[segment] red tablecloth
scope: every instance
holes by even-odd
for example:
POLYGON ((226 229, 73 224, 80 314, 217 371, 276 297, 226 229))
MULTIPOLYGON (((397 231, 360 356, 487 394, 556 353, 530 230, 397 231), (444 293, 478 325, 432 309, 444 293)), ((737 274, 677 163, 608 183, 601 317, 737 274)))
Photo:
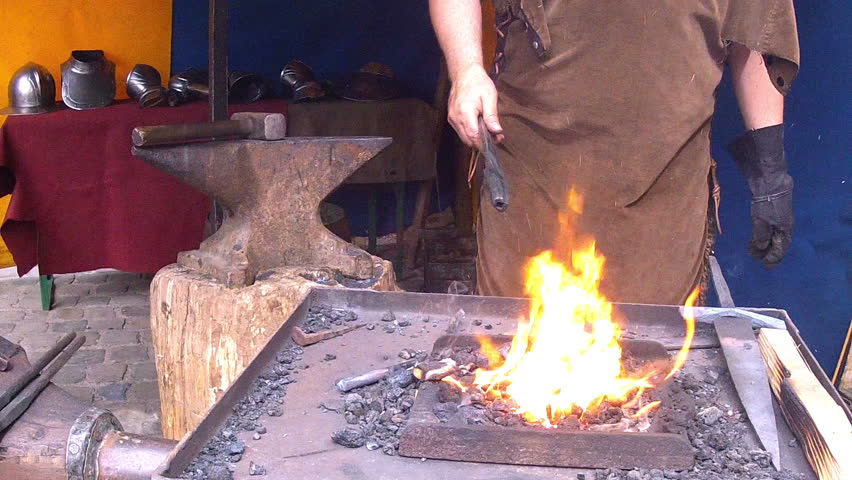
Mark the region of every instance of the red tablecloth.
MULTIPOLYGON (((209 115, 207 102, 198 102, 175 108, 139 109, 135 103, 123 102, 105 108, 83 111, 67 109, 43 115, 8 117, 0 132, 0 197, 12 192, 13 197, 0 233, 11 251, 20 275, 37 265, 42 274, 70 273, 108 267, 130 272, 151 273, 174 261, 178 252, 196 248, 202 239, 203 227, 210 203, 203 195, 131 155, 131 131, 136 126, 207 121, 209 115)), ((286 113, 287 103, 280 100, 267 100, 251 104, 232 106, 231 111, 262 111, 286 113)))

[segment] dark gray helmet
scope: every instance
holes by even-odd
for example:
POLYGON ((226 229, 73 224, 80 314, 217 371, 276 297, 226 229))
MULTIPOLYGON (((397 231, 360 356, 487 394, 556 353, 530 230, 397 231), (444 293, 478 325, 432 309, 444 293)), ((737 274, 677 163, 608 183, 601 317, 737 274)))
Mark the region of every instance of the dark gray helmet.
POLYGON ((145 64, 137 64, 130 72, 126 80, 126 90, 129 97, 137 102, 141 108, 157 106, 165 102, 167 98, 166 94, 166 90, 161 84, 162 81, 160 73, 152 66, 145 64))
POLYGON ((28 62, 14 73, 8 87, 8 94, 10 105, 0 111, 0 115, 27 115, 45 113, 55 110, 57 106, 55 99, 56 91, 54 78, 46 68, 33 62, 28 62))

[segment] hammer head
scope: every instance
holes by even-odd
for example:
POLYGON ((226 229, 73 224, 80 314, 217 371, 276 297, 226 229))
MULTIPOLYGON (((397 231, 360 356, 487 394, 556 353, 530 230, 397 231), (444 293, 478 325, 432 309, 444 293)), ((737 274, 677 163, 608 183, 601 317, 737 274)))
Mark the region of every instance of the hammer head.
POLYGON ((257 140, 280 140, 286 137, 286 119, 284 115, 280 113, 238 112, 232 115, 231 120, 239 121, 248 134, 246 138, 257 140))

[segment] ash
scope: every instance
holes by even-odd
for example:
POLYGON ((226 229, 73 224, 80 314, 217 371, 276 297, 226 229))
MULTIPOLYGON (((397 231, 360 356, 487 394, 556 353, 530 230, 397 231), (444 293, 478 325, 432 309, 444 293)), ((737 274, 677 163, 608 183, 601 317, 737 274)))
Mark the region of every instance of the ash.
MULTIPOLYGON (((692 480, 803 480, 805 475, 785 470, 778 472, 772 467, 770 455, 765 450, 749 448, 745 439, 751 427, 745 413, 724 404, 720 398, 719 373, 712 369, 706 369, 701 380, 689 373, 681 373, 669 384, 670 408, 661 411, 660 418, 669 432, 686 434, 695 451, 696 463, 692 469, 683 472, 639 469, 628 471, 614 469, 598 470, 593 473, 577 475, 578 480, 650 480, 667 479, 692 480)), ((781 448, 797 448, 782 444, 781 448)))
POLYGON ((355 389, 344 395, 340 404, 333 406, 324 403, 320 407, 328 411, 334 411, 343 415, 349 426, 332 433, 332 440, 339 445, 352 448, 364 447, 368 450, 380 450, 387 455, 396 455, 399 443, 399 438, 408 419, 410 410, 414 403, 417 381, 409 369, 397 369, 378 383, 355 389))
POLYGON ((337 327, 345 326, 348 322, 353 322, 359 318, 355 312, 343 309, 336 309, 326 305, 317 305, 311 307, 304 322, 300 327, 306 333, 315 333, 337 327))
MULTIPOLYGON (((267 429, 262 423, 264 418, 282 416, 283 406, 288 384, 297 382, 293 376, 299 373, 304 350, 300 346, 290 345, 279 352, 271 366, 258 377, 249 393, 233 409, 233 414, 228 418, 223 427, 203 449, 192 463, 185 469, 179 478, 194 480, 231 480, 236 463, 241 461, 246 447, 245 443, 236 436, 241 432, 253 432, 254 440, 261 440, 267 429)), ((252 462, 250 466, 250 475, 265 475, 266 470, 263 465, 252 462)))

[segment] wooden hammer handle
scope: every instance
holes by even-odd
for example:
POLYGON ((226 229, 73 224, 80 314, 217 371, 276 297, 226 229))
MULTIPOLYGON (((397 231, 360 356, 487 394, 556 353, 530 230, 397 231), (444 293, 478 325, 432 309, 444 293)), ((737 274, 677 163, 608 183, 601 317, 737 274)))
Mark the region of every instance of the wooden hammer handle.
POLYGON ((238 120, 224 120, 215 122, 135 127, 132 133, 133 146, 142 147, 165 144, 182 143, 229 138, 247 138, 251 133, 251 126, 250 122, 238 120))

